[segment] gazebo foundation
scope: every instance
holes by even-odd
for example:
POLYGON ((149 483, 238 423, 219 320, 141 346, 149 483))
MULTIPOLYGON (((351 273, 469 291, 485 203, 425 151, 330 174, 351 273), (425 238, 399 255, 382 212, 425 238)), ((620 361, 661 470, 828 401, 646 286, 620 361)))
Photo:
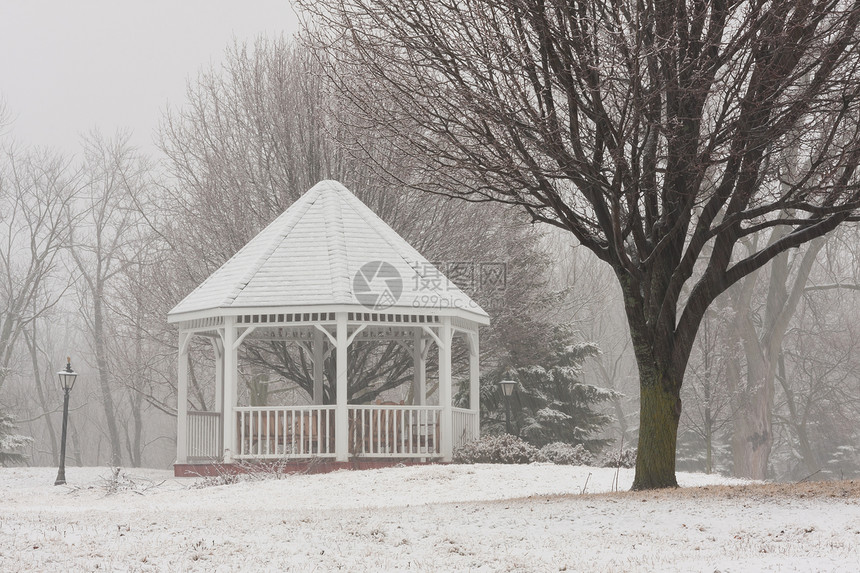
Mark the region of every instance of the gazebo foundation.
POLYGON ((260 472, 264 473, 273 472, 288 474, 322 474, 340 470, 363 470, 393 467, 427 465, 436 465, 446 463, 438 461, 422 461, 414 459, 401 459, 365 460, 357 459, 347 462, 338 462, 330 460, 305 459, 291 461, 235 463, 231 464, 215 463, 202 463, 174 464, 174 477, 216 477, 222 475, 231 475, 260 472))

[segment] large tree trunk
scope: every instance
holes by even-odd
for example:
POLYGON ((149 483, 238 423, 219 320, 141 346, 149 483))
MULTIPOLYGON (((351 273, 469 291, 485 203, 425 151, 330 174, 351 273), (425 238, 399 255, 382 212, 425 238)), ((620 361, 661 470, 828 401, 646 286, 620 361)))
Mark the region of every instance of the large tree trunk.
POLYGON ((640 387, 640 420, 635 477, 632 489, 637 490, 677 487, 675 472, 677 435, 681 412, 680 392, 686 357, 676 352, 671 337, 662 338, 655 336, 651 327, 652 321, 646 321, 641 310, 643 306, 633 292, 626 297, 628 321, 639 373, 640 387), (673 364, 679 358, 683 361, 683 365, 673 364))
POLYGON ((640 365, 640 422, 638 451, 649 455, 637 455, 635 477, 632 489, 637 490, 671 487, 677 487, 675 472, 675 456, 678 427, 681 412, 680 385, 675 383, 664 374, 643 375, 642 365, 640 365))
POLYGON ((133 468, 141 467, 142 461, 142 430, 143 424, 142 415, 139 402, 132 396, 130 397, 132 421, 130 430, 126 428, 126 445, 129 457, 129 463, 133 468))

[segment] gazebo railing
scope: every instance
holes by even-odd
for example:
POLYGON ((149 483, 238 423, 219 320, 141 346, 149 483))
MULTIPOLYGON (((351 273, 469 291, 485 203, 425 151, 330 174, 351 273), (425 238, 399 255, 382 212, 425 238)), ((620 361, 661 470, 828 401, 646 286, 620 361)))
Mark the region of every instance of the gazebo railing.
POLYGON ((324 406, 268 407, 240 407, 234 408, 237 427, 236 434, 238 445, 238 459, 253 458, 258 459, 327 457, 335 457, 335 405, 324 406))
POLYGON ((465 444, 478 438, 479 436, 478 416, 477 412, 466 409, 454 407, 452 410, 453 447, 455 450, 465 444))
POLYGON ((440 457, 440 429, 441 406, 390 405, 348 405, 349 423, 349 446, 351 455, 374 457, 393 457, 397 458, 416 457, 440 457))
MULTIPOLYGON (((335 405, 317 406, 284 407, 234 407, 236 429, 237 459, 259 459, 335 457, 335 405)), ((438 406, 372 404, 368 405, 348 405, 348 452, 350 456, 381 458, 441 458, 441 435, 445 430, 441 425, 442 408, 438 406)), ((452 408, 452 444, 456 448, 478 437, 477 413, 463 408, 452 408)), ((202 426, 204 418, 200 417, 200 422, 193 422, 189 412, 189 445, 196 443, 191 438, 192 427, 202 426)), ((221 432, 214 429, 206 435, 218 437, 221 432)), ((216 446, 206 444, 205 451, 210 454, 216 446)))
POLYGON ((222 454, 222 447, 221 412, 189 411, 187 415, 187 437, 188 459, 193 460, 202 460, 209 461, 221 459, 222 454))

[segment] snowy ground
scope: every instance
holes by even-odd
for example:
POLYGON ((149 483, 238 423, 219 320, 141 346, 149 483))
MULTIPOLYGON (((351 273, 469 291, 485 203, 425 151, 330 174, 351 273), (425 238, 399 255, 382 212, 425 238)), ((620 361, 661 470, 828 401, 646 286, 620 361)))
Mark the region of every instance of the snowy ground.
MULTIPOLYGON (((825 488, 804 484, 787 488, 767 485, 738 485, 714 476, 679 474, 684 489, 652 493, 610 493, 615 470, 534 464, 526 466, 424 466, 336 473, 195 489, 198 479, 175 479, 169 471, 127 470, 112 494, 110 468, 68 468, 68 486, 53 487, 55 468, 0 468, 0 571, 260 571, 706 571, 860 571, 860 484, 843 481, 825 488)), ((620 490, 629 488, 633 471, 620 470, 620 490)))

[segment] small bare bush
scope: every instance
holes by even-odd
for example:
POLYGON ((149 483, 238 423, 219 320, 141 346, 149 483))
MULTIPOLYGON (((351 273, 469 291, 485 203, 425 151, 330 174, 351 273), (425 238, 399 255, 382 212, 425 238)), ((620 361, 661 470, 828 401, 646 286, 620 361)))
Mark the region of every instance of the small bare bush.
POLYGON ((225 471, 218 471, 216 475, 208 476, 202 476, 190 486, 195 489, 202 489, 211 487, 215 487, 227 485, 231 485, 245 481, 248 481, 246 474, 237 473, 225 471))
POLYGON ((100 487, 105 491, 106 495, 112 495, 127 491, 142 495, 149 490, 162 485, 165 481, 157 482, 150 479, 137 476, 131 476, 126 471, 119 467, 113 467, 109 476, 100 478, 101 482, 100 487))
POLYGON ((203 476, 191 486, 196 489, 229 485, 245 482, 252 482, 285 479, 294 475, 307 473, 320 462, 318 458, 313 458, 305 468, 297 470, 295 466, 282 459, 269 463, 240 463, 234 468, 216 466, 216 475, 210 476, 203 476))

